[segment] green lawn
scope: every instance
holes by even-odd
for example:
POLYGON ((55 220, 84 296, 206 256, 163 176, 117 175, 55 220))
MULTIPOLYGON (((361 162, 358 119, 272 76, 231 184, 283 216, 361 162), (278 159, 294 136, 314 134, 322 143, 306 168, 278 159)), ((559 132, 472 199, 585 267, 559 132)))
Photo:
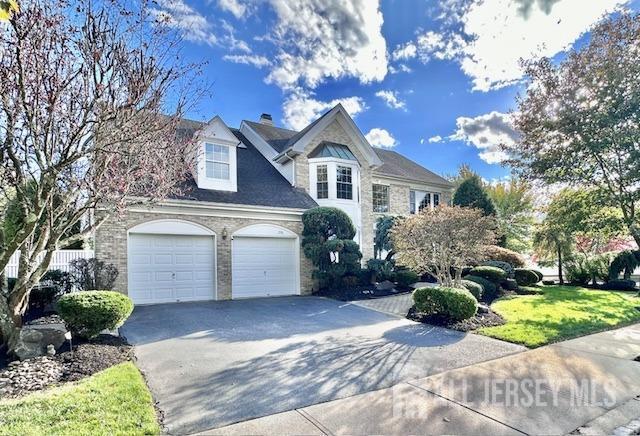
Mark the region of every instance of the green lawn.
POLYGON ((0 401, 0 435, 128 435, 159 434, 160 430, 153 405, 152 398, 140 373, 132 363, 128 362, 112 367, 79 382, 31 394, 19 399, 0 401))
POLYGON ((555 342, 612 328, 640 320, 640 298, 628 293, 600 291, 568 286, 548 286, 541 288, 544 294, 521 296, 499 300, 491 306, 508 321, 503 326, 479 328, 478 333, 511 342, 522 344, 528 347, 536 347, 555 342))

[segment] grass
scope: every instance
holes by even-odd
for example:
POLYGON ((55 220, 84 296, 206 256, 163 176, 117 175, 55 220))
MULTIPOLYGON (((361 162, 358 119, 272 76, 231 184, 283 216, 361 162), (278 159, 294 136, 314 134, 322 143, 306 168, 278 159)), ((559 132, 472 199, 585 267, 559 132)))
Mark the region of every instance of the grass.
POLYGON ((544 292, 540 295, 528 295, 498 300, 492 305, 492 309, 504 317, 508 321, 504 325, 479 329, 478 333, 499 339, 532 347, 536 347, 628 324, 640 320, 640 298, 632 294, 617 292, 601 291, 569 286, 548 286, 540 288, 544 292))
POLYGON ((0 435, 128 435, 159 434, 160 430, 156 417, 152 398, 140 373, 130 361, 110 368, 81 381, 39 392, 17 399, 0 401, 0 435))

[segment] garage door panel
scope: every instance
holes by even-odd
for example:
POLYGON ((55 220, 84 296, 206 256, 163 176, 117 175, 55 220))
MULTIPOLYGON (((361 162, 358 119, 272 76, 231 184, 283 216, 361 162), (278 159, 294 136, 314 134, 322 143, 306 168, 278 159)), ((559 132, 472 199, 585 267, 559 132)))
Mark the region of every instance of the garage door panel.
POLYGON ((213 299, 215 295, 215 277, 214 238, 209 236, 190 236, 139 234, 130 234, 129 239, 129 294, 136 304, 142 304, 213 299))
POLYGON ((232 268, 233 298, 239 298, 297 294, 298 290, 297 279, 298 272, 297 265, 297 245, 295 239, 283 238, 235 237, 233 241, 232 254, 232 268))

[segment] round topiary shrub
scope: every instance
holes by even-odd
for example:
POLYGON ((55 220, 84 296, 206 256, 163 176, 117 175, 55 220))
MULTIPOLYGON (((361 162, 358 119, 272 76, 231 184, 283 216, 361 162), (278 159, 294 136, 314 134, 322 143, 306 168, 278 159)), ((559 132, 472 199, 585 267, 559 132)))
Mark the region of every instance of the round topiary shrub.
POLYGON ((636 282, 633 280, 617 279, 613 279, 615 280, 610 280, 602 285, 601 289, 609 290, 632 291, 636 290, 636 282))
POLYGON ((465 276, 465 279, 479 284, 483 287, 482 300, 485 301, 490 302, 498 297, 498 286, 493 282, 482 277, 477 276, 473 275, 465 276))
POLYGON ((530 269, 520 268, 515 268, 515 277, 516 281, 519 286, 530 286, 535 284, 539 282, 538 275, 534 271, 530 269))
POLYGON ((523 256, 516 252, 502 247, 496 246, 486 246, 484 254, 485 259, 490 260, 504 261, 510 264, 514 267, 525 267, 525 260, 523 256))
POLYGON ((493 282, 498 282, 503 279, 507 278, 507 273, 502 269, 498 267, 490 266, 479 266, 472 269, 471 274, 472 275, 485 278, 493 282))
POLYGON ((473 295, 465 289, 450 288, 444 287, 429 288, 428 287, 416 289, 413 294, 413 297, 416 308, 419 312, 428 315, 439 315, 453 321, 459 321, 467 319, 475 315, 477 308, 477 301, 473 295))
POLYGON ((482 285, 473 281, 467 280, 462 280, 462 285, 479 301, 482 297, 482 295, 484 291, 484 289, 482 285))
POLYGON ((542 281, 544 277, 543 273, 537 270, 533 269, 530 270, 538 277, 538 282, 542 281))
POLYGON ((84 291, 63 295, 58 302, 58 312, 72 332, 82 337, 89 338, 95 337, 103 330, 116 328, 123 324, 132 312, 134 306, 132 300, 125 295, 114 291, 84 291))
POLYGON ((407 288, 411 285, 415 283, 419 280, 419 275, 414 272, 410 270, 401 270, 396 273, 395 278, 397 283, 400 287, 407 288))
POLYGON ((514 276, 514 268, 510 263, 502 261, 496 260, 488 260, 490 261, 486 261, 481 264, 483 266, 487 266, 496 267, 501 269, 505 271, 507 279, 508 278, 513 278, 514 276))

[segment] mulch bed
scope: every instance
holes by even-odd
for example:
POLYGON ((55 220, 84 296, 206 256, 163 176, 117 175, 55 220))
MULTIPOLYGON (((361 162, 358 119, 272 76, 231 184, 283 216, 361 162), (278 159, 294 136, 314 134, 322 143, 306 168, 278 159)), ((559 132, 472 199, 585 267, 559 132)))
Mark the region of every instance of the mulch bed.
POLYGON ((108 368, 122 362, 133 359, 133 348, 122 338, 109 335, 101 335, 89 342, 74 343, 73 353, 67 349, 52 357, 45 356, 19 361, 10 362, 6 368, 0 369, 0 398, 14 398, 55 385, 72 381, 76 381, 108 368))
POLYGON ((506 322, 503 317, 489 309, 487 313, 481 313, 479 312, 473 317, 463 321, 452 321, 441 316, 433 315, 425 315, 416 311, 414 306, 412 307, 407 316, 408 319, 419 322, 442 327, 463 332, 467 332, 475 330, 482 327, 488 327, 502 325, 506 322))
POLYGON ((341 301, 348 301, 372 299, 409 293, 413 291, 411 288, 407 289, 377 290, 374 285, 370 286, 364 286, 346 289, 332 290, 327 289, 319 291, 313 295, 315 295, 335 299, 341 301))

